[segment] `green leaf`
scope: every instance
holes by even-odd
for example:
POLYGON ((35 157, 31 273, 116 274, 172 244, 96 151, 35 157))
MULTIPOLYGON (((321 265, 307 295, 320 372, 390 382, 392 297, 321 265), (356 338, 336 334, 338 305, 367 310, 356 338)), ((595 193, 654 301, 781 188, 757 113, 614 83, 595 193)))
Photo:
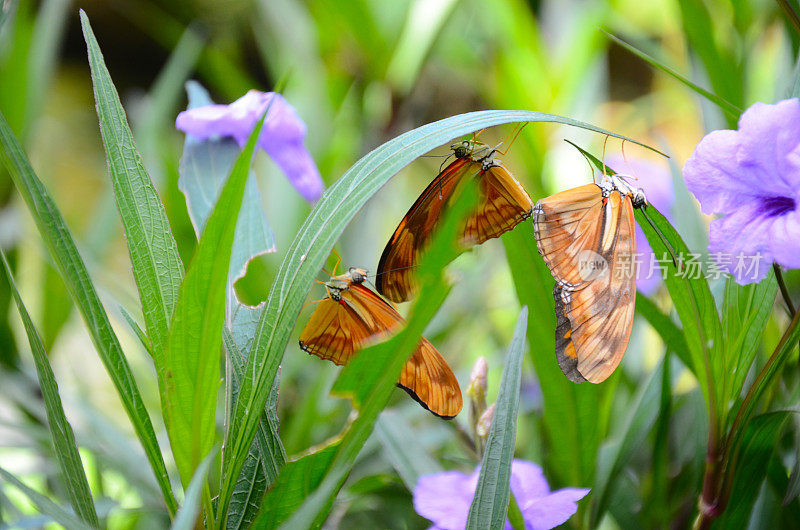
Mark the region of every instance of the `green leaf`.
POLYGON ((93 285, 89 274, 66 224, 52 199, 34 172, 19 143, 12 133, 4 116, 0 112, 0 156, 7 167, 17 188, 25 201, 33 217, 38 229, 84 320, 96 349, 120 396, 124 408, 143 447, 161 489, 168 509, 173 513, 176 505, 163 459, 152 424, 127 361, 93 285))
POLYGON ((69 529, 77 529, 92 528, 72 513, 59 506, 47 497, 29 487, 8 471, 0 467, 0 478, 1 478, 21 491, 36 508, 41 513, 51 518, 55 522, 69 529))
POLYGON ((47 416, 48 424, 56 458, 59 464, 62 479, 76 513, 90 526, 100 527, 91 493, 78 450, 73 430, 65 415, 59 393, 57 383, 41 339, 20 296, 4 253, 0 251, 6 278, 10 286, 27 334, 35 364, 47 416))
POLYGON ((384 452, 410 493, 413 491, 420 477, 426 475, 440 472, 443 470, 441 466, 425 449, 407 421, 397 412, 390 410, 385 410, 378 419, 375 426, 375 431, 383 447, 384 452))
POLYGON ((138 152, 124 111, 86 14, 81 10, 81 19, 91 70, 97 113, 118 209, 123 223, 133 271, 142 305, 142 311, 162 394, 164 382, 164 353, 170 321, 178 296, 179 287, 183 276, 183 268, 163 205, 138 152))
POLYGON ((593 506, 590 527, 597 527, 603 515, 609 508, 617 483, 623 475, 624 468, 631 460, 635 452, 651 431, 657 419, 661 403, 663 362, 651 373, 647 381, 640 388, 637 396, 633 401, 628 417, 617 434, 602 448, 592 492, 593 506))
MULTIPOLYGON (((230 501, 227 518, 227 528, 248 528, 258 515, 264 493, 274 483, 286 461, 286 455, 279 434, 279 421, 277 415, 277 403, 280 377, 276 377, 265 411, 262 415, 256 436, 230 501)), ((234 404, 243 375, 246 358, 240 349, 232 333, 226 327, 223 331, 223 340, 232 368, 234 378, 231 399, 234 404)), ((255 312, 243 311, 234 316, 234 328, 242 330, 247 322, 236 318, 242 313, 251 317, 255 312)))
POLYGON ((528 322, 528 309, 524 306, 521 311, 509 349, 507 354, 494 415, 482 461, 476 491, 469 510, 467 525, 468 529, 489 528, 502 528, 507 516, 511 491, 510 486, 511 468, 514 452, 523 356, 528 322))
POLYGON ((727 380, 729 386, 721 393, 727 399, 736 400, 739 396, 755 356, 774 303, 778 287, 774 273, 770 270, 766 278, 758 283, 741 286, 730 276, 726 280, 722 314, 722 328, 724 334, 728 369, 732 377, 727 380))
POLYGON ((259 419, 246 411, 263 409, 297 316, 316 275, 345 227, 369 198, 396 173, 420 155, 448 141, 479 129, 506 123, 531 121, 561 123, 609 134, 593 126, 558 116, 526 111, 480 111, 451 117, 418 128, 399 136, 370 152, 349 169, 323 196, 309 215, 288 250, 273 284, 259 323, 245 373, 252 375, 243 382, 231 424, 226 436, 220 506, 227 504, 256 432, 259 419))
POLYGON ((196 522, 200 509, 202 492, 210 466, 216 454, 215 450, 206 456, 196 470, 186 490, 184 501, 177 512, 171 527, 172 530, 191 530, 196 527, 196 522))
POLYGON ((262 117, 235 163, 203 230, 197 249, 180 289, 167 341, 165 360, 166 401, 165 421, 176 463, 184 484, 189 482, 196 468, 211 450, 214 444, 216 431, 215 416, 219 379, 220 355, 231 252, 235 229, 255 146, 264 118, 262 117))
POLYGON ((742 109, 733 104, 721 97, 706 90, 692 82, 672 68, 612 34, 603 32, 613 41, 651 65, 674 78, 695 92, 718 106, 731 117, 735 119, 742 113, 742 109))
POLYGON ((739 451, 741 465, 735 468, 733 477, 726 477, 726 481, 731 479, 733 485, 727 505, 722 515, 715 523, 713 527, 718 529, 731 528, 741 528, 742 522, 747 520, 757 496, 762 483, 767 473, 769 461, 777 441, 779 433, 791 413, 787 411, 776 411, 754 417, 745 430, 739 451))

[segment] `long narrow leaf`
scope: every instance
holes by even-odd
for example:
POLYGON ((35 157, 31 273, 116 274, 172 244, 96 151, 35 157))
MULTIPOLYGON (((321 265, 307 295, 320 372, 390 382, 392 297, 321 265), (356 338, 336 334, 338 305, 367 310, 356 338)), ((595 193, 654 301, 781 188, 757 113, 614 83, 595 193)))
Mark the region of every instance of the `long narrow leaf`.
POLYGON ((216 453, 216 450, 207 456, 201 463, 196 470, 186 490, 186 494, 183 502, 177 513, 170 530, 191 530, 196 527, 195 525, 200 509, 202 489, 206 481, 207 474, 216 453))
POLYGON ((143 447, 161 489, 168 509, 173 513, 176 505, 163 459, 151 421, 117 337, 112 328, 107 315, 98 297, 87 270, 64 220, 46 189, 34 172, 18 141, 13 134, 4 116, 0 112, 0 156, 7 167, 17 188, 25 201, 36 223, 38 229, 86 324, 95 347, 116 388, 126 412, 143 447))
POLYGON ((235 230, 257 138, 263 124, 263 116, 239 156, 208 220, 194 256, 180 290, 168 336, 165 359, 166 391, 165 420, 176 463, 184 484, 188 484, 196 468, 213 448, 216 428, 215 419, 222 339, 229 266, 235 230))
POLYGON ((248 377, 243 383, 230 428, 226 434, 228 451, 224 454, 223 479, 220 495, 220 506, 225 509, 257 429, 258 417, 248 413, 264 406, 296 318, 315 277, 334 244, 348 223, 369 198, 396 173, 420 155, 452 139, 479 129, 505 123, 534 121, 566 124, 606 134, 611 134, 594 126, 557 116, 525 111, 481 111, 456 116, 425 125, 402 135, 380 146, 357 162, 326 192, 305 221, 287 252, 274 282, 258 327, 246 370, 248 377))
POLYGON ((23 493, 39 512, 46 515, 51 518, 57 523, 62 525, 66 528, 73 529, 78 529, 91 528, 87 524, 70 512, 59 506, 47 497, 34 490, 26 485, 18 478, 0 466, 0 478, 11 484, 23 493))
POLYGON ((91 70, 98 117, 118 209, 123 223, 133 271, 142 305, 142 309, 156 369, 162 386, 164 377, 164 352, 170 320, 178 297, 178 290, 183 274, 183 268, 163 205, 145 168, 142 158, 137 149, 122 106, 86 14, 81 10, 81 19, 91 70))
POLYGON ((507 516, 511 492, 510 485, 511 469, 514 452, 523 356, 528 320, 528 308, 522 307, 506 359, 494 415, 481 465, 476 491, 470 507, 467 523, 467 529, 501 528, 507 516))
POLYGON ((741 109, 735 105, 695 84, 675 70, 621 39, 610 33, 603 32, 613 41, 651 65, 674 78, 695 92, 718 106, 731 117, 736 118, 742 113, 741 109))
POLYGON ((100 527, 91 493, 77 446, 72 428, 65 415, 54 374, 51 367, 40 336, 34 325, 18 291, 4 253, 0 251, 6 278, 10 286, 27 334, 35 364, 46 412, 55 455, 60 467, 62 479, 76 513, 90 526, 100 527))

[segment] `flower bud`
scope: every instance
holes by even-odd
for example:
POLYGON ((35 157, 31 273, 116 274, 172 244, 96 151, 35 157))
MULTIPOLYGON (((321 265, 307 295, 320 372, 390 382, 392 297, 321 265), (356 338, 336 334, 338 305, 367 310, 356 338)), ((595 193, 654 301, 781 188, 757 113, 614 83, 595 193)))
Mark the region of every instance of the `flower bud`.
POLYGON ((483 357, 479 357, 474 366, 471 372, 468 389, 466 394, 477 402, 484 402, 487 389, 487 379, 488 365, 486 359, 483 357))
POLYGON ((490 430, 494 415, 495 408, 495 404, 492 404, 481 416, 477 423, 476 428, 476 432, 478 436, 482 438, 486 438, 490 430))

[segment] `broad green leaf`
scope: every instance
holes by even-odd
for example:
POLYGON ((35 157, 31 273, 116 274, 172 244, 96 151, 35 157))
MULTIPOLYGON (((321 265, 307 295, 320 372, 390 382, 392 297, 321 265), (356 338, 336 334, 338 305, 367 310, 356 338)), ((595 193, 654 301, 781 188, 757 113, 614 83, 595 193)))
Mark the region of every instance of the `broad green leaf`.
POLYGON ((90 526, 100 527, 91 493, 78 450, 72 428, 65 415, 55 378, 40 336, 34 325, 17 289, 9 266, 4 253, 0 251, 6 278, 10 286, 27 334, 35 364, 47 416, 55 456, 59 464, 62 479, 76 513, 90 526))
POLYGON ((55 522, 62 525, 66 528, 73 529, 77 529, 92 528, 72 513, 59 506, 47 497, 29 487, 8 471, 0 467, 0 478, 12 485, 22 492, 36 508, 41 513, 51 518, 55 522))
POLYGON ((736 400, 739 396, 753 361, 774 302, 778 287, 774 273, 770 270, 766 278, 756 284, 741 286, 731 276, 726 280, 722 314, 722 327, 725 339, 727 365, 732 377, 727 380, 729 385, 722 394, 725 399, 736 400))
POLYGON ((633 402, 627 419, 612 439, 601 450, 601 456, 598 460, 598 467, 592 492, 593 506, 590 527, 597 527, 603 515, 609 507, 617 482, 623 475, 623 470, 652 429, 657 419, 660 407, 663 365, 663 361, 651 374, 648 379, 640 388, 633 402))
MULTIPOLYGON (((777 411, 764 414, 753 418, 746 428, 739 451, 739 457, 740 465, 733 468, 734 476, 726 476, 725 480, 731 484, 730 495, 723 513, 712 527, 718 529, 729 528, 733 529, 742 527, 743 522, 747 520, 754 503, 760 487, 767 473, 769 461, 777 441, 778 436, 790 413, 786 411, 777 411)), ((729 467, 726 475, 730 474, 732 468, 729 467)))
POLYGON ((243 383, 226 439, 220 506, 226 506, 255 435, 259 420, 248 411, 262 409, 266 401, 297 316, 316 275, 347 224, 371 196, 396 173, 416 158, 435 147, 476 130, 505 123, 534 121, 566 124, 608 134, 594 126, 557 116, 525 111, 480 111, 447 118, 418 128, 399 136, 370 152, 349 169, 322 197, 305 221, 287 252, 273 284, 257 330, 245 373, 251 374, 243 383))
POLYGON ((397 412, 390 410, 385 410, 378 419, 375 426, 375 431, 382 444, 384 452, 408 490, 412 493, 421 475, 422 476, 443 471, 441 466, 425 449, 409 423, 397 412))
POLYGON ((234 237, 234 233, 257 138, 263 124, 263 116, 236 161, 205 226, 196 251, 180 289, 167 341, 165 360, 166 392, 165 421, 176 463, 184 484, 188 484, 196 468, 211 450, 215 440, 215 417, 220 361, 230 258, 234 237))
POLYGON ((692 82, 687 78, 672 68, 619 38, 609 33, 603 32, 613 41, 651 65, 674 78, 698 94, 715 104, 735 120, 742 113, 742 109, 721 97, 706 90, 692 82))
POLYGON ((200 510, 202 490, 206 482, 206 477, 211 464, 216 454, 216 451, 209 453, 197 468, 187 488, 184 500, 177 512, 171 527, 172 530, 191 530, 196 527, 196 521, 200 510))
POLYGON ((14 136, 4 116, 0 112, 0 156, 7 167, 17 188, 25 201, 38 229, 84 320, 96 349, 121 399, 124 408, 143 447, 161 489, 168 509, 173 512, 176 505, 163 459, 152 424, 129 366, 73 239, 58 209, 44 186, 34 172, 18 141, 14 136))
POLYGON ((510 487, 511 469, 514 452, 523 356, 525 348, 526 330, 528 323, 528 308, 523 305, 506 358, 494 415, 482 461, 475 494, 470 507, 467 523, 468 529, 502 528, 507 517, 511 491, 510 487))
POLYGON ((720 399, 728 374, 721 355, 723 349, 720 322, 715 303, 706 279, 699 275, 692 277, 691 272, 684 262, 691 254, 679 235, 660 212, 652 205, 644 209, 636 209, 635 216, 656 256, 663 256, 669 259, 663 265, 666 269, 665 282, 682 324, 692 361, 691 370, 696 376, 712 413, 719 413, 720 399))
POLYGON ((162 393, 164 382, 164 353, 170 321, 178 296, 179 287, 183 276, 183 268, 163 205, 138 152, 120 100, 105 64, 98 44, 85 13, 81 10, 81 18, 91 70, 97 113, 118 209, 123 223, 133 271, 142 305, 142 310, 162 393))

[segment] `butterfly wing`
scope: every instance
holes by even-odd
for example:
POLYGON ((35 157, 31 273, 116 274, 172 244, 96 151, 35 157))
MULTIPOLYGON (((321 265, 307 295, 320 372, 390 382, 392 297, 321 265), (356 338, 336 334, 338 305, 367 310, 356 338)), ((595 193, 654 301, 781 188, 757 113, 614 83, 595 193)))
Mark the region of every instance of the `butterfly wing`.
POLYGON ((461 238, 461 243, 465 249, 499 236, 530 216, 533 204, 528 194, 507 168, 498 162, 487 170, 482 171, 483 163, 467 157, 456 160, 437 176, 409 210, 385 248, 379 263, 376 284, 378 291, 394 302, 402 302, 411 298, 416 290, 414 269, 448 203, 459 186, 468 176, 480 176, 481 199, 476 210, 466 219, 461 238))
POLYGON ((483 243, 489 239, 498 237, 529 217, 532 211, 533 203, 528 194, 518 181, 505 166, 496 161, 494 165, 481 174, 480 185, 482 196, 481 202, 476 212, 467 219, 462 238, 462 243, 467 247, 483 243))
MULTIPOLYGON (((462 407, 462 397, 459 384, 454 374, 442 356, 430 342, 423 337, 401 372, 398 385, 426 409, 438 416, 449 419, 457 415, 462 407)), ((375 329, 399 329, 405 322, 393 307, 365 286, 356 284, 351 286, 350 292, 346 298, 353 306, 356 312, 363 315, 369 326, 375 329)))
POLYGON ((373 333, 360 317, 348 304, 329 298, 319 302, 314 312, 300 335, 299 342, 301 349, 322 359, 331 361, 338 365, 346 365, 354 354, 369 340, 373 333))
POLYGON ((437 223, 458 185, 467 174, 474 175, 480 171, 481 164, 467 157, 457 159, 448 165, 428 186, 414 203, 398 226, 384 249, 379 262, 376 278, 376 287, 379 292, 394 302, 402 302, 411 298, 416 288, 414 268, 418 262, 420 253, 424 251, 437 223))
MULTIPOLYGON (((382 340, 399 329, 405 322, 393 307, 369 289, 359 284, 351 284, 349 288, 341 291, 339 301, 328 298, 320 302, 300 337, 300 346, 305 351, 340 365, 347 363, 357 351, 371 343, 382 340)), ((446 362, 430 342, 422 338, 417 348, 404 366, 398 384, 426 409, 438 416, 450 419, 462 409, 462 397, 458 381, 446 362)))
POLYGON ((534 209, 534 223, 538 248, 556 281, 554 292, 556 319, 556 352, 560 368, 570 380, 577 382, 589 381, 597 384, 609 377, 622 359, 631 333, 635 300, 634 256, 636 252, 633 211, 630 199, 614 190, 605 201, 598 186, 591 184, 551 196, 539 202, 534 209))

